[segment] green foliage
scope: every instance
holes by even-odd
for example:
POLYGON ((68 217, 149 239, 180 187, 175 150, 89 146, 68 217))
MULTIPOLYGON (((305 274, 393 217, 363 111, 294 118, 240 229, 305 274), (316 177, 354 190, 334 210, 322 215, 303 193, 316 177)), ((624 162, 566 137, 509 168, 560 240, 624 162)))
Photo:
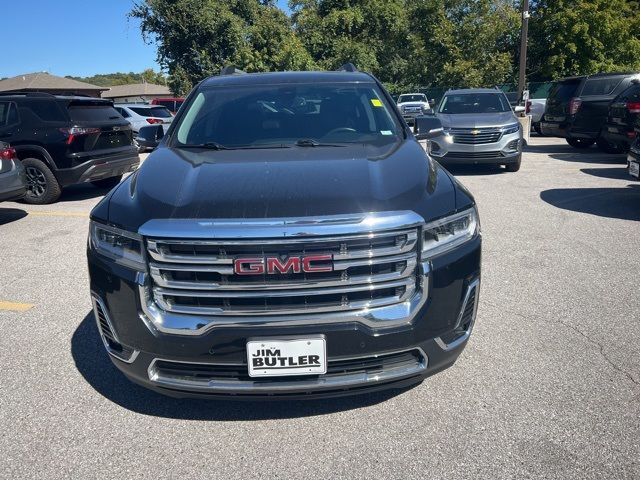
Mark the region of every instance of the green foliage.
POLYGON ((142 82, 164 85, 167 81, 165 75, 160 72, 156 72, 151 69, 147 69, 140 73, 128 72, 130 73, 122 73, 100 74, 88 77, 77 77, 69 76, 65 77, 95 85, 108 87, 112 86, 139 83, 144 83, 142 82))
POLYGON ((535 3, 530 22, 531 37, 529 70, 532 79, 543 79, 600 72, 635 70, 640 70, 640 10, 636 1, 622 0, 543 0, 535 3))
MULTIPOLYGON (((169 74, 168 84, 175 94, 184 95, 200 80, 231 64, 250 72, 281 70, 334 69, 347 62, 352 62, 362 70, 372 72, 393 92, 436 85, 443 86, 472 87, 511 83, 516 81, 520 30, 520 0, 290 0, 291 18, 277 7, 275 0, 138 0, 129 15, 140 20, 143 37, 158 46, 158 62, 169 74)), ((602 71, 640 69, 640 11, 637 0, 531 0, 529 51, 529 74, 531 80, 546 80, 572 74, 592 73, 602 71)))

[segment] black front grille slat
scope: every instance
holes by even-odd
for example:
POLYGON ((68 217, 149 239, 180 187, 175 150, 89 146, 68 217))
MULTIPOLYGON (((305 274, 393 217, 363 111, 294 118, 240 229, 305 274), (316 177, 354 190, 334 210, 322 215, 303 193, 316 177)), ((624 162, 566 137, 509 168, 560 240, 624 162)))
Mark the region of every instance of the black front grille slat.
MULTIPOLYGON (((247 364, 224 364, 220 363, 214 364, 184 363, 165 360, 158 360, 155 364, 156 371, 163 376, 215 381, 220 380, 250 381, 267 382, 290 381, 296 378, 308 378, 311 376, 297 376, 275 377, 257 379, 249 377, 247 364)), ((341 360, 328 360, 326 374, 316 376, 322 378, 361 373, 375 374, 391 369, 414 366, 424 361, 421 352, 416 350, 406 352, 394 353, 370 357, 341 360)))

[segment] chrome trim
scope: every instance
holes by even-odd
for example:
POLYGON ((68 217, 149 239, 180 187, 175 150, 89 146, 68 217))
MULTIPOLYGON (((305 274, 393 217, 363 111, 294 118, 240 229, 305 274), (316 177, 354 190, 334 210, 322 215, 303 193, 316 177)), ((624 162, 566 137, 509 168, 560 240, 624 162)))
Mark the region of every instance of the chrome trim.
POLYGON ((202 245, 211 246, 215 245, 226 246, 251 246, 260 247, 264 245, 281 245, 284 240, 287 245, 318 243, 343 242, 362 239, 391 237, 392 236, 406 236, 408 240, 401 246, 376 248, 370 249, 360 249, 342 254, 338 253, 333 254, 333 261, 367 258, 406 253, 414 249, 418 240, 416 229, 408 230, 377 231, 359 235, 315 237, 311 238, 268 240, 253 240, 241 241, 220 239, 216 241, 212 240, 179 240, 173 239, 167 240, 155 238, 147 239, 148 252, 153 259, 159 262, 169 262, 181 264, 212 264, 233 265, 233 257, 225 257, 201 255, 185 255, 166 253, 157 245, 202 245))
POLYGON ((142 236, 156 238, 161 237, 172 239, 179 231, 182 238, 205 239, 234 239, 281 238, 317 236, 346 235, 416 227, 424 222, 424 218, 412 211, 366 213, 355 215, 337 215, 318 217, 301 217, 266 219, 217 219, 205 220, 183 219, 154 219, 148 221, 140 227, 139 232, 142 236))
POLYGON ((475 323, 479 301, 479 293, 480 279, 478 278, 469 284, 455 325, 453 330, 457 329, 460 325, 464 311, 472 291, 476 288, 474 309, 472 319, 468 329, 459 337, 452 342, 447 344, 443 341, 441 337, 436 337, 435 340, 436 344, 444 351, 449 351, 458 347, 464 343, 469 339, 475 323))
POLYGON ((207 290, 216 289, 221 291, 238 290, 267 290, 288 289, 321 288, 325 287, 354 285, 358 284, 390 281, 406 277, 412 274, 417 264, 416 254, 406 254, 399 256, 351 261, 334 262, 334 271, 342 271, 354 266, 362 266, 406 262, 406 266, 401 270, 385 274, 348 276, 344 279, 338 279, 322 281, 304 280, 277 283, 233 283, 223 284, 215 282, 206 282, 202 281, 196 282, 168 280, 160 272, 164 270, 174 271, 209 272, 220 273, 224 275, 229 275, 233 272, 228 272, 226 267, 195 266, 191 268, 185 265, 170 265, 166 267, 159 264, 150 264, 150 273, 155 284, 161 287, 178 289, 207 290))
MULTIPOLYGON (((405 366, 393 368, 373 374, 363 373, 354 373, 338 375, 321 376, 304 380, 270 382, 264 378, 250 381, 242 380, 212 380, 204 379, 200 380, 186 379, 184 377, 160 376, 155 366, 158 361, 200 365, 215 365, 215 363, 193 362, 184 362, 159 358, 154 358, 147 369, 149 380, 160 386, 176 389, 184 389, 214 393, 234 394, 261 393, 281 393, 301 391, 318 391, 356 387, 397 380, 418 375, 427 370, 428 357, 420 347, 403 350, 387 352, 359 357, 348 357, 328 359, 327 364, 333 361, 339 361, 369 358, 418 351, 423 360, 411 367, 405 366)), ((228 365, 239 366, 242 364, 225 364, 228 365)))
POLYGON ((126 347, 119 339, 111 321, 108 311, 105 304, 99 296, 93 291, 91 295, 95 321, 101 338, 105 348, 108 353, 115 358, 125 363, 133 363, 139 355, 140 351, 132 348, 132 353, 128 358, 124 358, 117 352, 112 349, 106 339, 99 321, 98 304, 102 311, 106 322, 111 332, 113 339, 118 343, 126 347))
POLYGON ((288 315, 258 315, 254 312, 247 316, 221 315, 195 315, 164 311, 156 305, 152 298, 146 274, 138 274, 137 279, 142 311, 140 315, 145 324, 154 335, 158 333, 191 336, 203 335, 213 329, 259 326, 266 327, 315 325, 319 328, 323 325, 354 322, 368 329, 395 329, 411 325, 417 312, 425 305, 428 296, 431 267, 429 262, 420 262, 421 271, 417 272, 421 285, 421 289, 416 289, 413 295, 400 303, 383 306, 371 306, 359 309, 336 313, 316 312, 288 315))

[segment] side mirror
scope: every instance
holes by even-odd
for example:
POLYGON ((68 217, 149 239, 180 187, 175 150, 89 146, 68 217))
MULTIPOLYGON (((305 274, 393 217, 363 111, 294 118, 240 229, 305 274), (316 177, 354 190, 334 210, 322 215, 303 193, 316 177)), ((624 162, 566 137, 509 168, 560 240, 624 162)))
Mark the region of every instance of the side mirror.
POLYGON ((524 113, 526 111, 526 107, 522 106, 515 106, 514 108, 514 112, 517 113, 524 113))
POLYGON ((153 125, 145 126, 140 128, 136 139, 138 143, 141 147, 152 148, 156 148, 164 136, 164 125, 153 125))
POLYGON ((415 137, 419 140, 426 140, 438 137, 444 134, 444 131, 440 119, 434 115, 416 116, 415 123, 415 137))

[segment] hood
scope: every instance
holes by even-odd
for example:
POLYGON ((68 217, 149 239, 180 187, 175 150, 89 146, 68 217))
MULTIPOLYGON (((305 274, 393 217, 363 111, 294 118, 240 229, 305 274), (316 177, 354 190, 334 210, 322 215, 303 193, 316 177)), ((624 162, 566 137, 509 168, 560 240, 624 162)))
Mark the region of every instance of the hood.
POLYGON ((513 112, 503 112, 480 114, 446 114, 438 113, 437 116, 441 121, 444 128, 471 128, 494 127, 500 127, 505 125, 517 123, 518 121, 513 112))
POLYGON ((151 154, 138 171, 129 177, 91 213, 93 217, 136 232, 147 221, 153 219, 202 219, 302 217, 388 211, 413 210, 428 221, 455 211, 455 187, 450 177, 437 163, 430 160, 420 145, 413 138, 381 149, 362 145, 343 147, 295 147, 284 149, 238 150, 220 151, 175 149, 162 146, 151 154))

